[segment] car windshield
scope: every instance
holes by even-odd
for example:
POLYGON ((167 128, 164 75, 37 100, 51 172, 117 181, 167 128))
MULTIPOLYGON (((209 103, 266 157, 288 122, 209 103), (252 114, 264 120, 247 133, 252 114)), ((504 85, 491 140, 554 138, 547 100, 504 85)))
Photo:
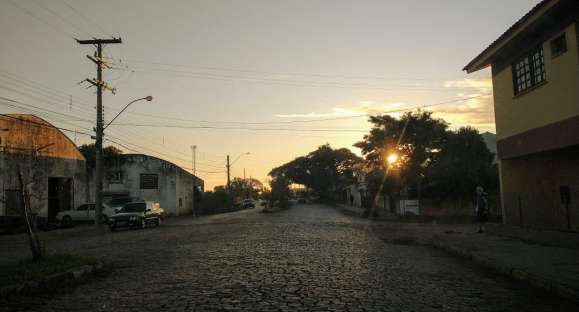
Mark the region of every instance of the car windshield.
POLYGON ((129 197, 125 197, 127 198, 118 198, 112 199, 109 201, 109 205, 114 206, 120 206, 131 202, 135 200, 136 199, 129 197))
POLYGON ((146 208, 146 204, 144 203, 132 203, 124 205, 120 212, 144 212, 146 208))

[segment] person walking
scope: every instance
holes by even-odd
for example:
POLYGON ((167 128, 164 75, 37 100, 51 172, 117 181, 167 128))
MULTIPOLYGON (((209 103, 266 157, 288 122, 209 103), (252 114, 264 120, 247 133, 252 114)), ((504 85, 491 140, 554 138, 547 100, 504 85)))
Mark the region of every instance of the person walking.
POLYGON ((476 215, 476 220, 478 224, 479 228, 478 233, 484 233, 484 225, 488 220, 488 203, 487 194, 484 190, 482 186, 477 186, 475 192, 474 206, 476 215))

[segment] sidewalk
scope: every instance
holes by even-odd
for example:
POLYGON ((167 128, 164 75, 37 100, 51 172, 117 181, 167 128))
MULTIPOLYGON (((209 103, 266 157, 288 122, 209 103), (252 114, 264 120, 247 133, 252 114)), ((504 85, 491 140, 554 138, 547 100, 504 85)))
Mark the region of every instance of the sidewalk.
POLYGON ((579 249, 562 247, 558 246, 541 244, 511 236, 510 237, 502 236, 491 230, 488 234, 467 233, 456 231, 452 234, 438 233, 434 235, 430 243, 434 246, 464 258, 469 259, 482 266, 495 272, 532 285, 551 293, 579 302, 579 249))
MULTIPOLYGON (((579 302, 579 233, 572 233, 553 231, 541 231, 505 226, 501 224, 488 224, 484 234, 476 233, 477 227, 473 224, 445 224, 380 221, 369 221, 373 230, 385 241, 402 242, 414 242, 439 248, 457 256, 470 260, 491 271, 531 285, 548 292, 574 301, 579 302)), ((353 215, 347 205, 341 205, 337 208, 346 214, 353 215)))

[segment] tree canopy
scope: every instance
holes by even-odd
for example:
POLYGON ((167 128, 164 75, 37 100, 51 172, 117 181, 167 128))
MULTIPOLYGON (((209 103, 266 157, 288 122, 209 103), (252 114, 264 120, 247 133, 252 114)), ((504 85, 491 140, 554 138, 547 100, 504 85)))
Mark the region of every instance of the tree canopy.
POLYGON ((302 184, 314 191, 324 199, 330 199, 345 186, 353 183, 353 168, 355 164, 363 161, 348 149, 344 148, 334 149, 328 144, 319 147, 305 156, 299 157, 279 167, 273 169, 269 174, 274 179, 279 177, 283 177, 287 179, 289 183, 302 184))
MULTIPOLYGON (((87 166, 90 168, 94 168, 96 161, 95 156, 96 158, 96 152, 95 143, 86 144, 79 146, 78 150, 82 153, 86 160, 87 166)), ((113 146, 108 146, 103 148, 103 159, 106 161, 113 159, 117 156, 124 154, 121 150, 113 146)))
POLYGON ((399 119, 386 115, 370 117, 370 122, 374 125, 369 134, 364 136, 363 140, 353 145, 361 149, 369 167, 374 170, 384 171, 395 164, 389 164, 385 159, 391 154, 396 154, 399 160, 395 163, 399 168, 399 176, 405 181, 407 186, 415 185, 414 191, 420 196, 422 181, 428 169, 436 160, 446 140, 448 124, 444 120, 433 118, 431 112, 421 111, 416 113, 408 112, 399 119))

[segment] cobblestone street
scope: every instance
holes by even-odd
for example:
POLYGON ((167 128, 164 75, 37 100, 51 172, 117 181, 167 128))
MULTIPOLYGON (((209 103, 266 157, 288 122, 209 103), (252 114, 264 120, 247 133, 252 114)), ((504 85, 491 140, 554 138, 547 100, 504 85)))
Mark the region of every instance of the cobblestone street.
MULTIPOLYGON (((365 221, 346 216, 331 207, 312 205, 298 205, 286 211, 263 215, 256 209, 196 219, 174 219, 159 228, 103 234, 80 234, 46 240, 47 248, 54 251, 71 251, 100 258, 112 268, 112 272, 89 281, 69 291, 43 296, 13 298, 0 306, 2 311, 203 311, 226 310, 255 311, 578 311, 576 305, 557 298, 548 297, 537 291, 483 271, 472 264, 452 257, 443 252, 399 239, 388 241, 387 235, 365 221)), ((12 250, 18 251, 19 246, 14 245, 12 250)))

